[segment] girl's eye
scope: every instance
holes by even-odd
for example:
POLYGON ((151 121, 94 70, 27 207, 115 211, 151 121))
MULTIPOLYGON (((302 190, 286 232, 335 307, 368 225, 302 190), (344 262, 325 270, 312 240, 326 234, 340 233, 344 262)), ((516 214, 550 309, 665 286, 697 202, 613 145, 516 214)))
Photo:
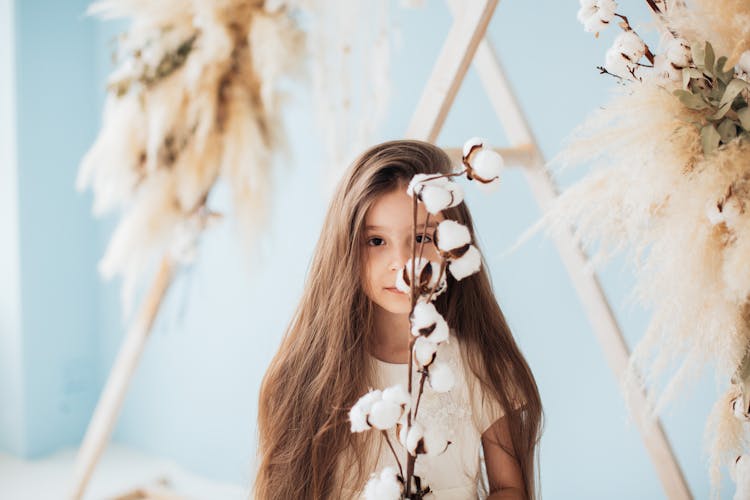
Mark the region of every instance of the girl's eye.
POLYGON ((432 241, 432 238, 427 234, 421 234, 416 236, 416 242, 418 243, 422 243, 423 240, 427 243, 432 241))
POLYGON ((370 246, 379 246, 383 244, 383 239, 378 237, 372 237, 374 238, 369 238, 366 243, 370 246))

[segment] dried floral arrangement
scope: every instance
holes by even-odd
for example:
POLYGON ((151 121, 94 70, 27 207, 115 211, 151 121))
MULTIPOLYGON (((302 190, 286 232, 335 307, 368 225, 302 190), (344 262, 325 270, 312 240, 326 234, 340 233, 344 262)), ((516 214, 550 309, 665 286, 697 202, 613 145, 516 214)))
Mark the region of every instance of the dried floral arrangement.
MULTIPOLYGON (((744 0, 696 0, 687 4, 681 0, 645 0, 658 32, 658 48, 652 50, 631 25, 614 0, 581 0, 578 16, 586 31, 597 33, 613 24, 622 30, 607 53, 600 73, 614 76, 619 84, 612 99, 580 125, 554 162, 562 166, 588 164, 592 170, 560 195, 543 219, 527 235, 545 226, 552 232, 574 227, 577 238, 593 253, 592 266, 619 251, 626 251, 635 264, 637 280, 632 296, 650 306, 654 313, 643 337, 634 348, 625 378, 626 392, 645 390, 655 415, 682 388, 708 366, 714 366, 719 381, 731 383, 712 411, 706 429, 713 492, 718 494, 721 466, 750 463, 747 423, 750 419, 750 304, 750 107, 750 3, 744 0)), ((738 490, 748 491, 748 467, 738 467, 738 490)))
POLYGON ((110 75, 102 127, 98 137, 82 161, 78 181, 79 190, 91 186, 94 193, 94 213, 100 215, 118 208, 123 213, 99 268, 105 277, 123 275, 123 297, 128 311, 137 281, 157 256, 167 255, 184 264, 194 259, 196 243, 203 229, 218 216, 206 208, 209 194, 219 178, 231 187, 236 216, 246 238, 261 226, 266 215, 273 154, 284 146, 280 107, 283 97, 278 82, 299 72, 304 37, 293 16, 292 6, 282 2, 223 0, 171 0, 153 3, 142 0, 103 0, 92 5, 88 12, 108 18, 131 18, 131 25, 118 41, 114 72, 110 75))
POLYGON ((370 391, 359 399, 348 413, 352 432, 362 432, 374 429, 380 431, 395 459, 396 466, 386 468, 371 476, 363 491, 364 499, 373 500, 423 499, 431 490, 415 472, 415 463, 420 455, 434 456, 443 453, 451 443, 440 431, 421 422, 417 418, 425 383, 429 384, 432 390, 439 393, 450 391, 456 381, 451 366, 438 358, 438 347, 449 340, 449 325, 433 304, 433 300, 447 289, 447 271, 458 281, 479 271, 481 264, 480 252, 473 243, 468 227, 449 219, 444 219, 437 225, 432 243, 436 248, 441 262, 432 262, 423 257, 425 239, 421 240, 417 249, 417 223, 418 203, 423 203, 428 213, 421 235, 426 232, 431 215, 436 216, 446 209, 463 203, 463 189, 452 178, 464 175, 483 190, 492 191, 499 185, 503 161, 500 155, 486 146, 484 139, 474 138, 466 142, 463 149, 463 168, 455 173, 440 175, 416 174, 409 184, 407 194, 413 198, 413 238, 411 257, 397 276, 395 287, 411 297, 410 327, 411 334, 407 389, 400 385, 370 391), (405 471, 389 433, 393 430, 405 456, 405 471), (420 374, 418 388, 413 387, 414 370, 420 374))

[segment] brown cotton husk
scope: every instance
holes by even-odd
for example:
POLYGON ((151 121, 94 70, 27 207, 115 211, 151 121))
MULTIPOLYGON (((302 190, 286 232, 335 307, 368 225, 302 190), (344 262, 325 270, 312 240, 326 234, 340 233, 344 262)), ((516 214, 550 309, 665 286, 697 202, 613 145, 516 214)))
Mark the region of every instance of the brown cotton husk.
POLYGON ((93 5, 88 11, 104 17, 129 17, 133 24, 119 39, 117 68, 111 74, 102 130, 81 164, 78 188, 93 187, 95 214, 119 210, 122 216, 99 267, 105 277, 123 276, 124 303, 129 304, 140 278, 164 255, 181 255, 176 249, 184 238, 184 227, 206 227, 196 219, 209 215, 206 205, 215 183, 224 176, 233 190, 234 206, 245 241, 252 241, 266 214, 274 154, 283 147, 280 103, 282 98, 279 81, 299 74, 304 39, 289 6, 276 1, 274 11, 264 9, 264 1, 216 0, 169 0, 165 2, 145 2, 141 0, 104 0, 93 5))
MULTIPOLYGON (((708 155, 703 155, 698 125, 701 117, 688 109, 667 90, 655 84, 635 82, 617 90, 608 104, 594 113, 576 131, 554 162, 562 166, 588 164, 592 171, 560 194, 536 228, 544 226, 553 234, 573 227, 575 238, 592 253, 592 262, 601 262, 618 251, 628 254, 638 278, 631 296, 654 311, 648 327, 634 349, 624 380, 627 394, 646 390, 652 415, 656 414, 708 366, 715 367, 718 379, 727 384, 742 359, 749 339, 747 317, 742 315, 750 290, 750 190, 735 190, 732 196, 749 207, 729 223, 711 224, 706 209, 724 199, 729 185, 741 185, 750 173, 750 144, 739 138, 708 155)), ((707 433, 721 436, 712 446, 712 471, 718 467, 727 454, 720 450, 734 450, 739 444, 738 431, 723 413, 708 422, 707 433)))

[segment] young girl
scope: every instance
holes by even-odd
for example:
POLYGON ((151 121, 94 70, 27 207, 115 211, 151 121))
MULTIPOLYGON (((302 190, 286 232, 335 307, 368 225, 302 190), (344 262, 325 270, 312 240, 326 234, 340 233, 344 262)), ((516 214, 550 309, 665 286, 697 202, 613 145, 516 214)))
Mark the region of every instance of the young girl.
MULTIPOLYGON (((414 174, 443 174, 452 172, 450 158, 439 148, 423 141, 403 140, 380 144, 363 153, 348 169, 336 191, 324 223, 301 301, 262 383, 259 401, 259 467, 254 487, 256 499, 299 499, 358 498, 370 474, 396 461, 380 432, 351 433, 348 411, 368 389, 406 383, 411 335, 409 325, 410 297, 396 289, 396 276, 410 257, 414 243, 412 201, 406 189, 414 174)), ((508 327, 495 298, 485 266, 479 272, 456 282, 449 274, 447 291, 435 299, 435 306, 451 327, 450 341, 439 348, 438 357, 454 367, 456 383, 448 393, 434 393, 425 387, 418 419, 438 427, 451 438, 447 450, 436 457, 418 456, 415 472, 430 487, 436 499, 462 499, 483 497, 489 489, 489 499, 535 498, 535 466, 541 422, 541 403, 535 380, 508 327)), ((421 202, 418 207, 417 243, 424 241, 424 257, 438 261, 432 242, 434 223, 422 233, 427 214, 421 202)), ((462 223, 474 235, 471 215, 463 203, 429 219, 435 223, 445 218, 462 223)), ((397 453, 405 456, 405 449, 395 444, 397 453)))

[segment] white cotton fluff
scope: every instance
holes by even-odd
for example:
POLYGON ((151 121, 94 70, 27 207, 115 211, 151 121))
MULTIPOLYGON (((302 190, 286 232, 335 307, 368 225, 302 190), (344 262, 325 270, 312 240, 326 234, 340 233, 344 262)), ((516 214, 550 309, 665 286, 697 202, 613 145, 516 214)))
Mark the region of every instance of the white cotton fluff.
POLYGON ((459 258, 451 261, 448 265, 448 269, 455 279, 459 281, 479 271, 481 264, 481 255, 477 248, 473 245, 471 245, 465 254, 459 258))
POLYGON ((706 204, 705 209, 706 216, 708 219, 711 225, 718 225, 725 220, 723 213, 719 210, 717 202, 709 200, 706 204))
POLYGON ((617 6, 615 0, 581 0, 580 3, 581 6, 577 14, 577 18, 583 25, 586 32, 596 32, 600 31, 608 26, 614 16, 617 6))
POLYGON ((445 437, 444 434, 434 427, 430 427, 425 429, 423 437, 423 445, 426 456, 436 456, 442 454, 447 448, 450 443, 445 437))
POLYGON ((632 63, 636 63, 645 55, 646 47, 644 43, 638 35, 632 31, 625 31, 617 36, 613 43, 612 48, 617 50, 632 63))
POLYGON ((657 54, 655 55, 653 73, 658 80, 663 83, 670 82, 682 82, 682 70, 674 67, 664 55, 657 54))
POLYGON ((479 182, 486 188, 494 188, 499 184, 501 172, 504 166, 504 162, 502 156, 498 153, 490 149, 482 149, 472 156, 471 164, 474 174, 480 177, 486 181, 492 181, 488 183, 479 182))
POLYGON ((732 477, 736 484, 734 500, 745 500, 750 499, 750 455, 742 454, 736 461, 732 469, 732 477))
POLYGON ((439 223, 436 229, 436 235, 437 245, 440 250, 444 252, 448 252, 454 249, 459 248, 467 244, 471 243, 471 236, 467 227, 461 223, 447 219, 439 223))
POLYGON ((672 38, 667 44, 664 54, 668 62, 678 68, 685 68, 691 63, 691 51, 689 43, 685 39, 679 38, 672 38))
POLYGON ((746 50, 748 51, 743 52, 740 57, 737 64, 738 69, 747 74, 750 74, 750 50, 746 50))
POLYGON ((445 177, 434 178, 437 174, 416 174, 411 180, 407 189, 407 195, 412 196, 416 193, 418 197, 424 204, 428 212, 434 215, 447 208, 453 207, 461 203, 464 197, 462 188, 456 183, 445 177))
POLYGON ((421 336, 436 344, 447 340, 449 336, 449 328, 447 323, 437 310, 433 303, 419 302, 415 306, 411 316, 412 324, 411 333, 416 337, 421 336), (434 326, 434 328, 428 333, 421 333, 420 330, 434 326))
POLYGON ((414 361, 422 368, 429 366, 434 361, 437 350, 437 344, 424 337, 419 336, 415 341, 413 348, 414 361))
POLYGON ((464 143, 462 152, 464 159, 468 156, 472 149, 476 147, 482 147, 486 143, 485 139, 478 137, 472 137, 464 143))
POLYGON ((443 393, 451 390, 455 383, 455 376, 449 365, 443 362, 437 361, 429 368, 429 378, 428 376, 430 387, 436 392, 443 393))
POLYGON ((398 421, 402 414, 403 409, 397 402, 381 400, 373 404, 369 414, 369 421, 372 427, 382 430, 386 430, 392 428, 398 421))
POLYGON ((397 470, 393 467, 386 467, 381 471, 380 475, 373 474, 365 486, 363 493, 365 500, 397 500, 401 498, 401 484, 398 479, 397 474, 397 470))
MULTIPOLYGON (((437 263, 429 261, 423 257, 416 260, 415 267, 415 275, 420 276, 425 266, 430 265, 432 269, 431 277, 427 285, 430 290, 434 288, 438 281, 439 267, 437 263)), ((411 283, 412 279, 411 277, 412 265, 412 259, 409 259, 402 270, 397 273, 395 287, 399 290, 408 294, 411 290, 410 286, 403 277, 405 273, 411 283)), ((445 291, 447 287, 447 283, 445 274, 444 272, 439 284, 435 292, 433 299, 445 291)))
POLYGON ((367 394, 363 395, 349 411, 349 419, 351 423, 351 432, 362 432, 371 428, 371 427, 367 420, 370 412, 374 403, 382 399, 382 391, 378 390, 370 390, 367 394))
POLYGON ((612 47, 605 53, 605 68, 608 72, 623 78, 632 78, 631 70, 634 66, 621 52, 618 48, 612 47))
POLYGON ((402 427, 399 434, 399 440, 411 455, 417 455, 417 450, 423 442, 422 442, 424 435, 424 429, 419 422, 412 422, 411 427, 407 429, 407 425, 402 427))
POLYGON ((383 401, 391 402, 401 406, 407 407, 409 405, 410 397, 408 392, 404 388, 402 384, 398 384, 383 390, 382 397, 383 401))

